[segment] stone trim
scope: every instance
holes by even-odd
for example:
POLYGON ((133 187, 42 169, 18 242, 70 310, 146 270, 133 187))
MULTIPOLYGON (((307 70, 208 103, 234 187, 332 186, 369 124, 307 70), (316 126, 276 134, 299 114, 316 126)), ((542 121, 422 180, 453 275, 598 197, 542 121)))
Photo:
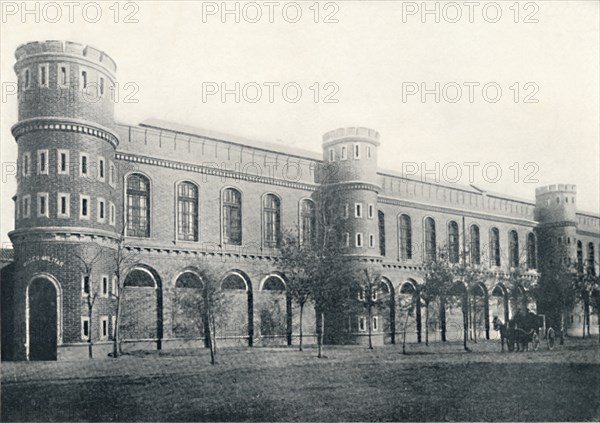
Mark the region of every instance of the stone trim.
POLYGON ((23 135, 34 132, 51 130, 56 131, 79 133, 96 137, 109 142, 116 148, 119 144, 119 140, 116 134, 100 125, 91 122, 74 120, 67 118, 51 118, 43 117, 41 118, 35 118, 22 121, 14 125, 11 129, 11 131, 16 141, 23 135))

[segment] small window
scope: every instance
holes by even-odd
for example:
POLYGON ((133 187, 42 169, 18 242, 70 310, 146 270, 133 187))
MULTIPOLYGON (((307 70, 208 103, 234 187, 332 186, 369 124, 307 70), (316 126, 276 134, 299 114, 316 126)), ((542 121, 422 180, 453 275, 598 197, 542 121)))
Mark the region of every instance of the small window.
POLYGON ((354 158, 356 159, 360 159, 360 144, 354 144, 354 158))
POLYGON ((347 247, 349 246, 349 233, 344 233, 343 236, 343 245, 347 247))
POLYGON ((57 217, 62 218, 68 218, 70 215, 70 193, 57 193, 57 217))
POLYGON ((347 160, 347 148, 346 146, 342 146, 341 149, 341 160, 347 160))
POLYGON ((48 193, 38 193, 37 195, 38 211, 37 216, 40 217, 49 217, 48 208, 48 197, 49 197, 48 193))
POLYGON ((364 300, 364 291, 361 287, 358 291, 358 299, 362 301, 364 300))
POLYGON ((369 246, 370 248, 374 248, 375 247, 375 243, 374 241, 375 239, 373 234, 370 234, 369 237, 369 246))
POLYGON ((88 78, 88 73, 86 70, 82 70, 81 72, 80 85, 82 89, 86 89, 87 88, 88 78))
POLYGON ((568 197, 565 197, 565 203, 568 203, 568 197))
POLYGON ((48 174, 48 150, 38 150, 38 174, 48 174))
POLYGON ((80 153, 80 176, 87 176, 88 174, 88 155, 84 153, 80 153))
POLYGON ((30 71, 27 67, 24 72, 24 87, 25 89, 29 89, 30 88, 31 78, 30 71))
POLYGON ((346 219, 349 217, 349 205, 347 204, 345 204, 344 208, 344 212, 343 216, 345 220, 346 219))
POLYGON ((67 150, 57 150, 57 174, 62 175, 68 175, 69 173, 69 151, 67 150))
POLYGON ((373 301, 377 301, 378 297, 378 295, 377 290, 375 286, 374 285, 372 289, 372 293, 371 297, 373 301))
POLYGON ((114 203, 110 202, 109 203, 109 224, 113 226, 115 226, 116 222, 116 209, 114 203))
POLYGON ((59 64, 58 67, 58 81, 59 85, 64 87, 65 86, 69 85, 69 66, 66 64, 59 64))
POLYGON ((370 158, 372 157, 371 146, 367 146, 366 148, 367 152, 367 157, 370 158))
POLYGON ((103 157, 99 157, 98 162, 98 176, 100 181, 104 182, 105 180, 105 161, 103 157))
POLYGON ((111 292, 113 296, 118 297, 118 293, 117 278, 116 276, 113 276, 112 281, 111 292))
POLYGON ((366 331, 365 318, 363 317, 359 317, 359 331, 362 332, 366 331))
POLYGON ((360 203, 355 203, 355 217, 358 218, 362 218, 362 204, 360 203))
POLYGON ((372 326, 374 331, 377 331, 379 326, 378 323, 378 316, 373 316, 373 324, 372 326))
POLYGON ((111 161, 109 161, 109 184, 114 187, 115 187, 116 179, 116 168, 113 162, 111 161))
POLYGON ((31 171, 30 164, 31 166, 31 156, 29 152, 23 154, 22 165, 22 172, 23 176, 29 176, 31 171))
POLYGON ((556 197, 556 203, 559 204, 560 202, 560 198, 558 197, 556 197))
POLYGON ((105 200, 102 198, 98 198, 97 201, 97 220, 102 223, 105 222, 105 216, 106 212, 105 207, 105 200))
POLYGON ((31 197, 30 195, 24 195, 23 198, 22 217, 24 218, 28 218, 30 217, 31 197))
POLYGON ((105 78, 101 77, 99 79, 99 92, 100 96, 104 96, 104 79, 105 78))
POLYGON ((373 204, 369 204, 368 207, 368 217, 369 219, 373 219, 374 217, 374 206, 373 204))
POLYGON ((101 278, 101 296, 107 298, 109 293, 109 281, 108 276, 104 275, 101 278))
POLYGON ((356 236, 356 244, 355 242, 356 247, 362 247, 363 245, 363 238, 362 233, 357 233, 356 236))
POLYGON ((329 162, 333 162, 334 160, 334 150, 335 149, 331 148, 329 150, 329 162))
POLYGON ((117 321, 116 320, 116 316, 111 316, 111 320, 112 336, 113 340, 116 334, 116 326, 117 321))
POLYGON ((82 275, 82 295, 85 296, 89 295, 91 290, 90 283, 90 276, 88 275, 82 275))
POLYGON ((47 63, 39 66, 39 82, 40 86, 48 86, 48 67, 47 63))
POLYGON ((80 198, 80 219, 84 219, 89 220, 89 215, 90 197, 88 196, 81 195, 80 198))
POLYGON ((82 317, 81 320, 81 336, 82 340, 89 340, 90 330, 90 326, 89 317, 82 317))
POLYGON ((108 330, 108 316, 102 316, 100 319, 100 339, 103 340, 107 340, 108 338, 109 331, 108 330))

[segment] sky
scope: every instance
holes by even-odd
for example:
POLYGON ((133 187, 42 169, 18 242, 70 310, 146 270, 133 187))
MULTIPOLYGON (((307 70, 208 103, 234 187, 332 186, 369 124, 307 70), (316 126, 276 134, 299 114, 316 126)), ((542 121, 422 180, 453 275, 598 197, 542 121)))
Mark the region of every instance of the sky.
POLYGON ((323 132, 346 126, 367 126, 381 133, 380 168, 416 173, 416 177, 473 185, 484 189, 534 201, 536 187, 560 182, 578 185, 578 209, 600 213, 599 1, 588 1, 480 2, 471 8, 463 2, 427 2, 425 11, 422 2, 396 1, 276 2, 76 2, 73 7, 60 2, 3 2, 0 32, 0 80, 3 84, 0 117, 0 147, 2 166, 0 237, 4 247, 14 226, 12 197, 17 189, 12 171, 18 150, 9 128, 17 122, 17 100, 10 90, 16 84, 14 50, 24 42, 50 40, 68 40, 98 47, 116 60, 120 95, 114 106, 118 122, 136 124, 152 117, 275 144, 279 143, 320 152, 323 132))

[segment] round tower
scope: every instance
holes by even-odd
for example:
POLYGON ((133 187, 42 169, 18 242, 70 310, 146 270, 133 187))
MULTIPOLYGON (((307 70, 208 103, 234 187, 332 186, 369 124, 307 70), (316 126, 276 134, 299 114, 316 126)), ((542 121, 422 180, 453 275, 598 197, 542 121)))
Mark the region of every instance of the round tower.
POLYGON ((539 244, 547 246, 540 253, 541 265, 556 263, 560 261, 567 262, 574 260, 576 255, 576 231, 577 227, 576 210, 576 186, 569 184, 559 184, 536 188, 536 197, 535 220, 539 222, 537 230, 538 234, 539 244))
POLYGON ((377 184, 377 157, 380 136, 378 132, 372 129, 361 127, 348 127, 338 129, 325 133, 323 137, 323 158, 325 165, 325 171, 321 181, 322 187, 329 190, 329 201, 336 201, 339 212, 341 240, 348 255, 380 257, 377 195, 380 188, 377 184))
POLYGON ((63 343, 76 344, 85 342, 84 332, 93 335, 98 334, 97 322, 85 329, 82 323, 86 314, 86 291, 96 292, 101 299, 96 307, 108 307, 110 284, 114 270, 112 250, 118 237, 120 201, 115 153, 118 141, 114 120, 114 92, 116 64, 107 54, 92 47, 66 41, 27 42, 17 48, 15 69, 19 88, 19 120, 11 129, 18 146, 18 165, 15 228, 9 235, 14 245, 17 271, 15 289, 15 320, 19 325, 16 331, 21 349, 18 358, 39 359, 55 358, 63 343))

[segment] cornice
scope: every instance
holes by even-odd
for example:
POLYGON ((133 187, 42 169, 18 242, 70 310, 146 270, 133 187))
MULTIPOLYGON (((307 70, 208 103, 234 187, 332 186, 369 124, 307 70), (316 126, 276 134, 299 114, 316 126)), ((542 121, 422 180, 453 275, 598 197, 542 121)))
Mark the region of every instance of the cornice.
POLYGON ((29 119, 23 120, 12 126, 11 130, 16 142, 23 135, 33 132, 44 131, 55 131, 79 133, 92 136, 109 142, 116 148, 119 142, 118 135, 113 131, 97 123, 84 120, 75 119, 64 117, 37 117, 29 119))

